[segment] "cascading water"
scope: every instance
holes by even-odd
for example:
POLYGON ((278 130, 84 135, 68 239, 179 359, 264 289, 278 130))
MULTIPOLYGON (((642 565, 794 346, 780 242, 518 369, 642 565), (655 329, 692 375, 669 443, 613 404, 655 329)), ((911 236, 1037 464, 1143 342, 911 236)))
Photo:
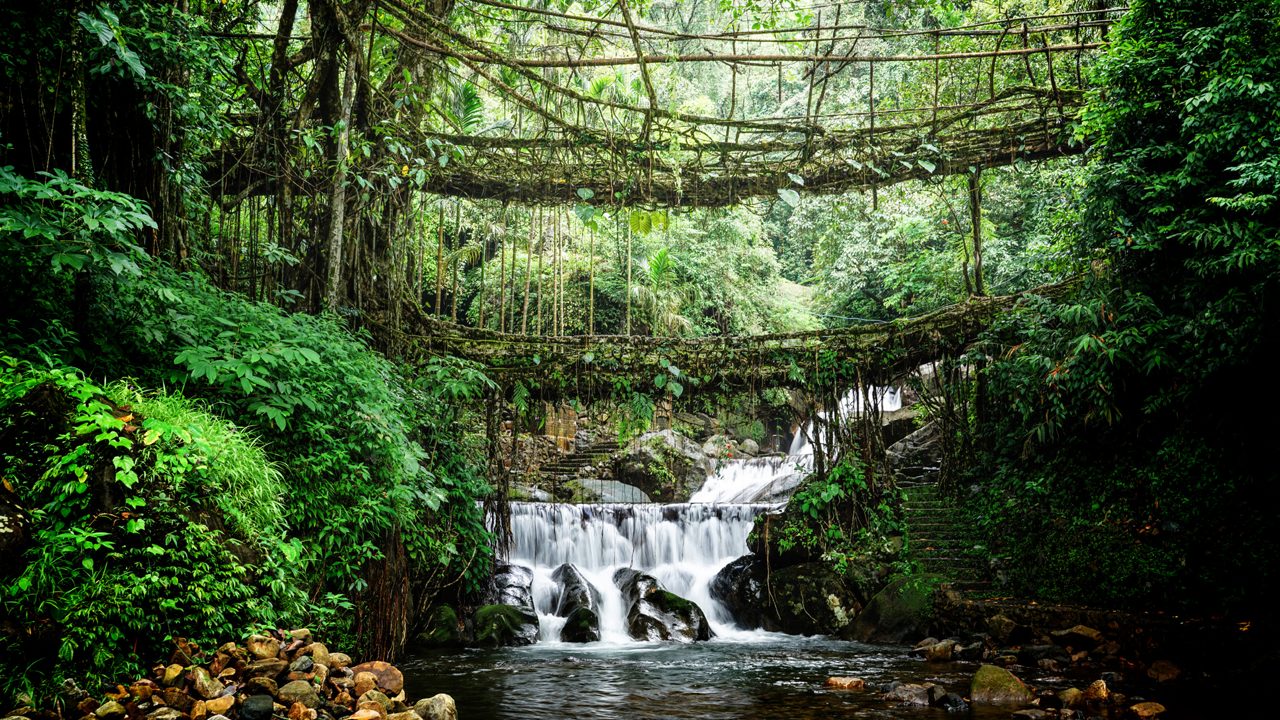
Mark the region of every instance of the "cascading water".
POLYGON ((578 505, 542 503, 512 503, 511 508, 512 546, 508 561, 533 569, 532 595, 539 622, 540 642, 557 642, 566 619, 556 615, 560 586, 551 576, 561 564, 573 564, 599 593, 600 639, 607 643, 629 642, 624 599, 612 579, 618 568, 634 568, 655 577, 667 590, 696 603, 705 613, 713 631, 719 636, 736 634, 729 614, 710 596, 709 582, 724 565, 748 552, 746 539, 756 515, 774 506, 755 504, 723 505, 685 504, 612 504, 578 505))
MULTIPOLYGON (((529 592, 538 621, 538 636, 541 643, 559 643, 569 615, 564 608, 572 573, 556 573, 564 565, 572 566, 594 591, 587 593, 599 624, 599 640, 605 643, 627 643, 633 639, 628 627, 628 603, 614 573, 627 567, 655 578, 664 589, 696 604, 718 637, 750 634, 736 629, 728 611, 710 594, 711 581, 725 565, 749 552, 746 541, 756 516, 783 504, 811 467, 813 450, 804 440, 812 431, 812 423, 805 433, 797 433, 787 456, 726 461, 685 504, 597 504, 513 503, 510 507, 512 542, 507 562, 528 568, 533 574, 529 592)), ((870 388, 870 400, 886 412, 900 408, 901 401, 896 388, 870 388)), ((862 412, 862 393, 851 390, 834 411, 846 415, 862 412)))
MULTIPOLYGON (((796 433, 786 456, 757 458, 724 461, 717 472, 690 499, 690 503, 783 503, 812 467, 813 446, 805 439, 814 433, 814 425, 811 421, 805 431, 796 433)), ((891 412, 901 408, 901 394, 897 388, 871 386, 867 393, 871 403, 878 406, 881 412, 891 412)), ((862 412, 864 400, 861 391, 851 389, 842 399, 836 411, 845 417, 862 412)))

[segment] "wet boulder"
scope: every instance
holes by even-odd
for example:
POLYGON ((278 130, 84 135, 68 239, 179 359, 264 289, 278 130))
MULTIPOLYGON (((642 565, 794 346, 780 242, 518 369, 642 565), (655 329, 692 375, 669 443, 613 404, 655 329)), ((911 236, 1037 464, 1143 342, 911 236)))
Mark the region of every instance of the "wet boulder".
POLYGON ((498 567, 493 580, 492 596, 497 603, 481 607, 474 616, 474 640, 477 645, 495 647, 529 645, 535 643, 539 633, 537 615, 534 605, 532 593, 533 574, 531 570, 520 565, 506 564, 498 567))
POLYGON ((493 579, 492 596, 495 603, 530 609, 534 607, 532 595, 533 572, 528 568, 523 566, 511 564, 498 565, 493 579))
POLYGON ((890 583, 870 600, 854 621, 846 635, 851 638, 862 642, 898 644, 926 634, 933 614, 933 592, 943 579, 933 574, 900 578, 890 583))
POLYGON ((531 645, 536 641, 539 633, 537 617, 535 613, 510 605, 484 605, 476 611, 474 618, 474 639, 476 645, 492 647, 517 646, 531 645))
POLYGON ((711 596, 729 612, 735 624, 744 629, 757 629, 764 625, 764 610, 766 601, 764 565, 756 554, 747 554, 725 565, 713 578, 709 588, 711 596))
POLYGON ((555 615, 568 618, 561 632, 561 640, 567 642, 592 642, 600 639, 598 610, 601 602, 601 597, 599 592, 574 565, 566 563, 557 568, 551 578, 558 584, 559 594, 556 602, 555 615))
POLYGON ((1031 691, 1015 676, 1006 669, 990 665, 981 665, 971 680, 970 695, 973 705, 991 705, 1020 706, 1030 704, 1033 699, 1031 691))
POLYGON ((662 588, 659 582, 651 576, 629 568, 623 568, 614 573, 613 580, 622 592, 624 604, 627 609, 627 623, 628 633, 637 640, 674 640, 684 642, 711 639, 710 626, 702 610, 694 603, 662 588))
POLYGON ((560 637, 562 642, 583 643, 600 641, 599 617, 596 611, 590 608, 580 606, 569 614, 564 625, 561 630, 560 637))
POLYGON ((629 445, 626 451, 615 459, 613 468, 615 480, 640 488, 648 497, 658 502, 685 502, 698 489, 715 470, 716 458, 705 453, 702 446, 674 430, 668 429, 642 435, 629 445))
POLYGON ((765 598, 771 597, 775 603, 766 603, 763 617, 765 630, 805 635, 829 635, 846 637, 851 629, 851 624, 861 608, 841 574, 823 562, 807 562, 774 570, 769 581, 772 590, 765 598))
POLYGON ((710 585, 711 595, 729 611, 736 624, 747 629, 763 628, 770 631, 806 635, 835 635, 845 637, 851 631, 851 624, 860 607, 846 579, 823 562, 806 562, 774 569, 766 586, 765 565, 758 555, 752 554, 740 558, 726 565, 713 579, 710 585))

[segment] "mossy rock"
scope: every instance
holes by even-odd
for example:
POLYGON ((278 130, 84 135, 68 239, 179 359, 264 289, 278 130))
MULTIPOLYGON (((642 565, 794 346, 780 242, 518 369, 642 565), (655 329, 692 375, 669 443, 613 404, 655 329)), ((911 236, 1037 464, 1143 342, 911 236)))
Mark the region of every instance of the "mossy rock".
POLYGON ((991 665, 981 665, 971 680, 970 697, 974 705, 988 705, 1019 706, 1031 704, 1033 698, 1032 693, 1020 680, 1006 669, 991 665))
POLYGON ((564 642, 586 643, 600 641, 599 618, 595 611, 585 606, 579 606, 568 616, 560 634, 560 639, 564 642))
POLYGON ((532 616, 514 606, 500 605, 485 605, 478 609, 474 617, 474 637, 476 645, 490 647, 520 646, 534 644, 538 635, 538 624, 536 616, 532 616))
POLYGON ((833 635, 847 638, 852 622, 860 607, 853 597, 843 576, 825 562, 809 562, 776 570, 768 580, 771 591, 766 591, 763 624, 766 630, 805 635, 833 635))
POLYGON ((871 599, 854 621, 849 636, 861 642, 896 644, 917 640, 925 636, 933 617, 934 603, 934 592, 945 579, 937 575, 917 575, 897 578, 891 582, 871 599))
POLYGON ((415 638, 416 643, 425 647, 460 647, 464 645, 463 625, 459 620, 457 613, 451 606, 445 605, 434 606, 428 616, 423 629, 415 638))

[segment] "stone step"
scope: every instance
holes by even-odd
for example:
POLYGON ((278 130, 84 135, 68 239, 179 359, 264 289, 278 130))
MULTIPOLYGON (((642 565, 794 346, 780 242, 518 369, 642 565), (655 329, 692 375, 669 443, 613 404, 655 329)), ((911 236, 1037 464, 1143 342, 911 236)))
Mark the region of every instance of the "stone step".
POLYGON ((907 516, 908 527, 915 529, 926 527, 941 527, 954 528, 958 530, 967 532, 972 530, 972 525, 961 521, 953 516, 940 514, 919 514, 915 515, 909 514, 907 516))

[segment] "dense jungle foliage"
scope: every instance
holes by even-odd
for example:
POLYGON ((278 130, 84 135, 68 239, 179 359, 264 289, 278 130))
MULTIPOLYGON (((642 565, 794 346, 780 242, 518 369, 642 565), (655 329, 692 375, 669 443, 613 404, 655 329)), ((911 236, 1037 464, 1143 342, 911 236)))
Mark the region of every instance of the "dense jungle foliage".
POLYGON ((1265 378, 1277 352, 1277 292, 1280 170, 1280 10, 1271 2, 1181 4, 1133 2, 1098 69, 1099 87, 1083 118, 1082 132, 1093 138, 1096 157, 1081 196, 1081 227, 1072 254, 1096 261, 1097 273, 1072 303, 1030 303, 1003 320, 979 351, 989 359, 990 414, 975 441, 981 448, 971 472, 978 518, 1000 538, 1014 588, 1046 597, 1100 603, 1268 614, 1263 590, 1273 579, 1277 536, 1269 511, 1276 496, 1276 473, 1265 428, 1247 408, 1268 408, 1276 399, 1275 386, 1265 378))
MULTIPOLYGON (((538 78, 437 56, 395 34, 434 22, 466 30, 513 54, 533 56, 549 46, 547 30, 515 10, 432 0, 413 16, 369 0, 62 1, 0 5, 0 271, 11 283, 0 325, 0 509, 24 518, 26 543, 0 571, 0 699, 22 692, 48 697, 65 680, 109 684, 166 655, 173 636, 210 644, 253 627, 315 625, 336 642, 392 658, 432 602, 472 603, 490 574, 494 540, 481 508, 495 496, 486 430, 536 404, 464 360, 419 354, 413 338, 424 316, 516 334, 744 335, 900 321, 979 295, 1007 295, 1076 276, 1085 279, 1066 301, 1029 297, 957 361, 944 392, 967 402, 946 420, 957 450, 953 489, 988 535, 1006 590, 1044 599, 1233 614, 1263 613, 1276 553, 1274 472, 1264 416, 1277 395, 1265 372, 1276 355, 1277 232, 1280 225, 1280 13, 1271 1, 1175 3, 1133 0, 1098 59, 1049 61, 1047 70, 1093 83, 1082 115, 1065 129, 1061 147, 1088 154, 935 174, 937 158, 915 162, 921 178, 865 192, 808 194, 800 181, 723 209, 629 202, 645 163, 620 168, 615 198, 580 187, 558 205, 439 192, 445 176, 479 166, 495 140, 551 137, 550 106, 595 130, 620 125, 619 110, 669 92, 668 113, 807 116, 815 96, 807 65, 730 71, 713 64, 541 69, 538 78), (563 106, 564 88, 591 101, 580 111, 563 106)), ((898 493, 853 452, 806 483, 774 541, 845 567, 901 528, 898 493)), ((873 76, 861 65, 823 82, 817 104, 836 117, 857 115, 876 97, 896 108, 964 103, 968 83, 944 83, 923 63, 873 76)), ((1037 12, 1072 12, 1097 3, 896 0, 860 4, 846 22, 887 29, 950 29, 1037 12)), ((645 22, 695 32, 814 23, 805 3, 638 3, 645 22)), ((616 382, 623 436, 648 428, 661 404, 674 402, 669 362, 654 389, 616 382)), ((1023 81, 1023 62, 977 60, 960 70, 1013 86, 1023 81)), ((734 411, 790 408, 777 388, 756 388, 734 411)), ((541 3, 558 11, 608 12, 603 2, 541 3)), ((815 384, 840 357, 794 371, 815 384)), ((930 52, 923 34, 894 47, 930 52)), ((560 177, 516 178, 534 189, 560 177)), ((667 139, 666 155, 696 154, 667 139)), ((793 52, 811 40, 763 46, 793 52)))

